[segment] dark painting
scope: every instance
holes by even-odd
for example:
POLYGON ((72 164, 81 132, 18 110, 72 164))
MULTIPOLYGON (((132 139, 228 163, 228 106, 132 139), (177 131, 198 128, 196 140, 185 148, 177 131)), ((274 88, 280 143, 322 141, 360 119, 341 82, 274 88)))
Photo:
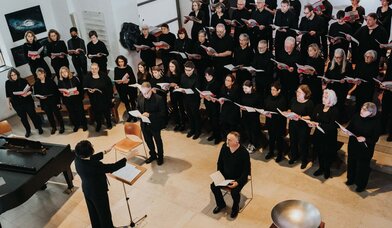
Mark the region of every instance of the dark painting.
POLYGON ((30 30, 37 34, 41 33, 46 31, 46 27, 44 21, 40 7, 41 6, 36 6, 7 14, 5 16, 12 38, 14 42, 23 39, 26 31, 30 30))
MULTIPOLYGON (((28 61, 25 57, 24 54, 23 45, 21 45, 11 49, 11 50, 16 67, 18 67, 27 63, 28 63, 28 61)), ((43 52, 44 56, 48 56, 46 54, 46 48, 45 48, 48 42, 48 39, 45 37, 38 40, 43 47, 44 45, 44 50, 43 52)))

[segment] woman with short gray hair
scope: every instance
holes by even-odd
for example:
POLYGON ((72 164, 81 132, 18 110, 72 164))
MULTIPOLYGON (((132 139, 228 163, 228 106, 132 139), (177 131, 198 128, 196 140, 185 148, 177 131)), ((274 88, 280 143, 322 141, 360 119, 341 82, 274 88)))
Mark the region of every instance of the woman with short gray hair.
POLYGON ((360 112, 353 117, 347 129, 355 135, 350 136, 348 146, 347 175, 347 180, 346 185, 356 185, 356 191, 361 192, 365 190, 368 182, 370 171, 370 163, 374 153, 375 145, 378 140, 380 132, 380 124, 379 119, 377 116, 377 108, 375 104, 371 102, 367 102, 362 105, 360 112))
POLYGON ((317 127, 313 135, 314 139, 313 146, 314 144, 314 151, 318 154, 319 168, 312 175, 317 176, 324 174, 324 178, 327 179, 330 177, 330 169, 332 162, 336 159, 337 137, 337 126, 335 122, 339 115, 339 111, 336 105, 337 99, 336 95, 334 91, 329 89, 325 89, 323 93, 322 100, 322 104, 317 105, 311 117, 312 122, 308 125, 311 127, 317 127))

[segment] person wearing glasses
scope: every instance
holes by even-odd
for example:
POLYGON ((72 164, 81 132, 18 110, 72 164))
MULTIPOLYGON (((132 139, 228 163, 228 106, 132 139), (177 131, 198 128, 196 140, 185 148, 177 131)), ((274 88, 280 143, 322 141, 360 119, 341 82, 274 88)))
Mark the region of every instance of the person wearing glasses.
MULTIPOLYGON (((233 204, 230 216, 232 218, 236 218, 239 212, 240 194, 242 189, 248 180, 248 176, 251 172, 250 156, 246 149, 240 144, 240 133, 233 131, 227 134, 226 143, 222 145, 219 156, 217 164, 217 170, 221 172, 225 179, 229 179, 234 180, 226 187, 230 188, 233 201, 233 204)), ((216 206, 213 210, 213 213, 216 214, 223 210, 226 206, 224 199, 222 194, 221 187, 217 186, 212 182, 210 186, 215 198, 216 206)))
POLYGON ((361 111, 353 116, 347 128, 347 129, 355 135, 349 136, 348 148, 347 171, 347 178, 346 185, 349 186, 355 184, 356 186, 355 192, 361 192, 365 190, 368 182, 369 176, 371 170, 370 163, 374 153, 375 145, 379 139, 380 125, 379 119, 377 116, 377 108, 375 104, 371 102, 367 102, 362 105, 361 111))

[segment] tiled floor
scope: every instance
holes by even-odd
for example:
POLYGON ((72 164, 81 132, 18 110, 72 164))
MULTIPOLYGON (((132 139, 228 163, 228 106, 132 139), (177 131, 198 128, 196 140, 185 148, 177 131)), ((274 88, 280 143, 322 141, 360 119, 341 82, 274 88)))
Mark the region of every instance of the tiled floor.
MULTIPOLYGON (((198 140, 187 139, 184 134, 173 132, 170 127, 162 132, 166 158, 163 166, 157 166, 155 162, 149 165, 143 164, 148 170, 133 186, 127 186, 133 217, 138 218, 147 213, 147 218, 137 225, 138 227, 268 227, 272 223, 271 210, 277 203, 289 199, 299 199, 308 201, 317 206, 327 227, 366 227, 373 228, 392 227, 392 176, 378 172, 372 172, 368 191, 358 194, 344 184, 346 174, 343 169, 331 171, 334 177, 326 181, 322 178, 313 178, 312 173, 317 169, 309 164, 305 171, 299 169, 299 165, 290 168, 286 160, 279 164, 264 159, 265 153, 259 152, 251 155, 254 190, 254 199, 235 220, 229 219, 230 207, 222 213, 215 215, 211 213, 215 205, 209 188, 210 180, 209 175, 216 170, 216 163, 220 146, 215 146, 206 141, 206 133, 198 140)), ((52 179, 45 191, 38 192, 24 204, 1 215, 0 222, 4 228, 27 227, 90 227, 86 205, 80 187, 80 178, 75 176, 74 184, 79 188, 70 196, 63 193, 65 187, 62 175, 52 179)), ((92 133, 94 129, 90 126, 91 133, 81 131, 71 134, 71 127, 67 127, 65 134, 50 136, 47 127, 42 138, 35 131, 30 139, 53 143, 69 143, 73 147, 80 139, 88 139, 94 144, 97 151, 105 149, 123 137, 122 124, 118 124, 111 130, 99 135, 92 133)), ((129 224, 129 218, 123 192, 122 184, 110 178, 109 194, 113 219, 116 226, 129 224)), ((18 118, 14 117, 9 120, 12 124, 15 134, 23 136, 24 132, 18 118)), ((104 158, 104 162, 113 162, 115 159, 113 151, 104 158)), ((249 196, 249 184, 243 190, 244 196, 249 196)), ((227 204, 231 205, 231 198, 226 196, 227 204)), ((142 160, 138 158, 132 161, 142 164, 142 160)))

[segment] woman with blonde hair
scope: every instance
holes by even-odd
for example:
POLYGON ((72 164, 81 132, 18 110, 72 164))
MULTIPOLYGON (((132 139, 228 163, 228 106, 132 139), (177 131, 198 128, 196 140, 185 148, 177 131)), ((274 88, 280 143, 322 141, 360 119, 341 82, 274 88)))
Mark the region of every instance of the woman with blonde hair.
POLYGON ((58 88, 62 95, 62 100, 67 109, 71 123, 74 125, 73 131, 76 132, 82 125, 83 131, 87 131, 87 121, 84 113, 83 100, 83 89, 79 80, 78 77, 74 77, 74 76, 70 71, 68 67, 64 66, 60 68, 59 74, 60 78, 58 84, 58 88))

